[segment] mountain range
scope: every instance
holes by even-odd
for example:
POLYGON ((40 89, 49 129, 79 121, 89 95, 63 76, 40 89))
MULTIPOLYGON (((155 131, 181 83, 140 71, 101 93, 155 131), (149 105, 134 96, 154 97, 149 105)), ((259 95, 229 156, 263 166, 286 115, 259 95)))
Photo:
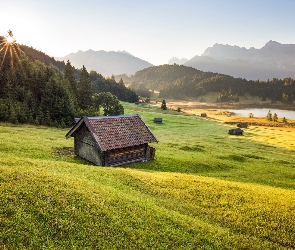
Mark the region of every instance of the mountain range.
MULTIPOLYGON (((269 41, 260 49, 253 48, 247 49, 243 47, 219 44, 215 44, 211 47, 207 48, 201 56, 196 55, 188 61, 186 58, 179 59, 174 57, 169 60, 168 64, 175 64, 189 66, 207 72, 213 72, 230 75, 239 78, 244 78, 248 80, 270 80, 274 78, 282 79, 288 77, 295 78, 295 44, 282 44, 275 41, 269 41)), ((106 51, 102 50, 98 51, 89 50, 84 52, 80 51, 61 57, 55 59, 62 61, 70 60, 71 64, 77 68, 82 68, 83 64, 88 71, 95 70, 104 76, 119 75, 123 74, 132 75, 141 70, 153 66, 151 63, 134 56, 125 51, 106 51)))
POLYGON ((219 44, 216 44, 206 49, 204 53, 200 56, 196 56, 189 60, 184 65, 193 67, 203 71, 212 72, 216 72, 229 75, 236 77, 245 78, 249 80, 266 80, 276 78, 282 79, 286 77, 295 78, 295 44, 283 44, 273 41, 269 41, 260 49, 251 48, 247 49, 243 47, 219 44))
POLYGON ((84 52, 82 51, 75 52, 77 53, 72 53, 63 57, 57 57, 54 59, 61 61, 65 61, 65 63, 68 59, 71 63, 71 65, 77 68, 82 68, 83 64, 88 71, 94 70, 101 74, 105 77, 113 75, 117 75, 124 74, 130 75, 142 69, 147 68, 153 66, 152 64, 148 62, 136 57, 125 51, 117 51, 119 52, 111 51, 106 51, 102 50, 98 51, 88 50, 84 52))
POLYGON ((175 57, 171 58, 168 62, 168 64, 174 64, 183 65, 189 60, 185 58, 179 59, 175 57))

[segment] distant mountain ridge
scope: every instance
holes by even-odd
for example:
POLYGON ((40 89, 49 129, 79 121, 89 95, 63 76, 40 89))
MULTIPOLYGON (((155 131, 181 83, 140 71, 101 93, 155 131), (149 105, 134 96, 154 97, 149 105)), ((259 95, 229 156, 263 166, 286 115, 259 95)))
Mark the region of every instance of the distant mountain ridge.
POLYGON ((204 71, 208 71, 231 75, 231 76, 245 78, 249 80, 266 80, 274 78, 281 78, 290 77, 295 78, 295 44, 282 44, 275 41, 269 41, 260 49, 256 49, 252 47, 249 50, 243 47, 219 44, 215 44, 211 47, 207 48, 201 56, 195 56, 187 62, 184 65, 193 67, 204 71))
POLYGON ((83 64, 87 69, 89 71, 94 70, 106 77, 107 76, 123 74, 128 74, 126 75, 134 74, 138 71, 149 67, 154 65, 148 62, 136 57, 125 51, 117 51, 119 52, 111 51, 106 51, 102 50, 98 51, 88 50, 84 52, 81 50, 75 53, 72 53, 63 57, 56 57, 57 60, 65 61, 69 60, 74 67, 78 68, 82 68, 83 64))
POLYGON ((173 64, 184 65, 188 60, 189 59, 183 58, 179 59, 175 57, 174 57, 170 59, 168 63, 169 64, 173 64))

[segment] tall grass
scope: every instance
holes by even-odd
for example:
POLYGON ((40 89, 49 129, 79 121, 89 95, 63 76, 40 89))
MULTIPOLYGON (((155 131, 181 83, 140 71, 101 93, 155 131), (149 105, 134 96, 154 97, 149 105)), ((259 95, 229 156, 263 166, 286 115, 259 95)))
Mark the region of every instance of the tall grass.
POLYGON ((125 113, 139 113, 161 142, 152 145, 156 148, 156 159, 151 162, 130 164, 119 168, 110 168, 95 166, 73 155, 70 149, 73 145, 73 139, 65 140, 67 130, 23 125, 0 124, 0 248, 9 249, 131 249, 293 249, 295 240, 295 167, 294 150, 287 131, 278 133, 282 141, 271 140, 267 142, 253 138, 269 134, 275 138, 276 132, 257 127, 247 129, 244 136, 234 137, 227 134, 229 126, 212 122, 195 117, 160 113, 160 109, 136 107, 136 112, 131 105, 126 105, 125 113), (153 117, 163 117, 163 124, 153 124, 153 117), (284 142, 283 136, 289 147, 281 147, 284 142))

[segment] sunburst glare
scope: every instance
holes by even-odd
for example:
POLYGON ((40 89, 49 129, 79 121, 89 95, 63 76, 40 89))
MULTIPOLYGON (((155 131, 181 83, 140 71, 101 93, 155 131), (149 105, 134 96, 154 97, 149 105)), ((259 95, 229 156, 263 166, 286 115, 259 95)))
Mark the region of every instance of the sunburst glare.
POLYGON ((0 58, 2 57, 1 63, 0 66, 0 70, 4 70, 4 64, 6 64, 6 69, 13 69, 14 67, 14 63, 20 61, 20 56, 19 58, 20 53, 24 53, 21 49, 19 45, 17 44, 15 39, 11 30, 10 29, 7 33, 7 35, 1 39, 0 40, 0 58))
POLYGON ((15 42, 15 39, 13 37, 9 36, 6 38, 7 43, 11 43, 15 42))

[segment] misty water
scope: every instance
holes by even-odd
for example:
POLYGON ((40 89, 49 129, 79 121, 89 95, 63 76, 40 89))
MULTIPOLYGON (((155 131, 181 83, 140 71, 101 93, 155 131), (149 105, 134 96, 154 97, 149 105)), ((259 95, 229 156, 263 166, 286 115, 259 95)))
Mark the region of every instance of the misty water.
POLYGON ((285 117, 286 119, 290 119, 295 120, 295 111, 288 110, 274 109, 270 109, 265 108, 261 109, 250 109, 232 110, 228 110, 233 113, 234 116, 248 116, 250 112, 251 113, 255 116, 253 117, 266 117, 269 111, 270 110, 272 114, 276 113, 279 118, 281 118, 285 117))

